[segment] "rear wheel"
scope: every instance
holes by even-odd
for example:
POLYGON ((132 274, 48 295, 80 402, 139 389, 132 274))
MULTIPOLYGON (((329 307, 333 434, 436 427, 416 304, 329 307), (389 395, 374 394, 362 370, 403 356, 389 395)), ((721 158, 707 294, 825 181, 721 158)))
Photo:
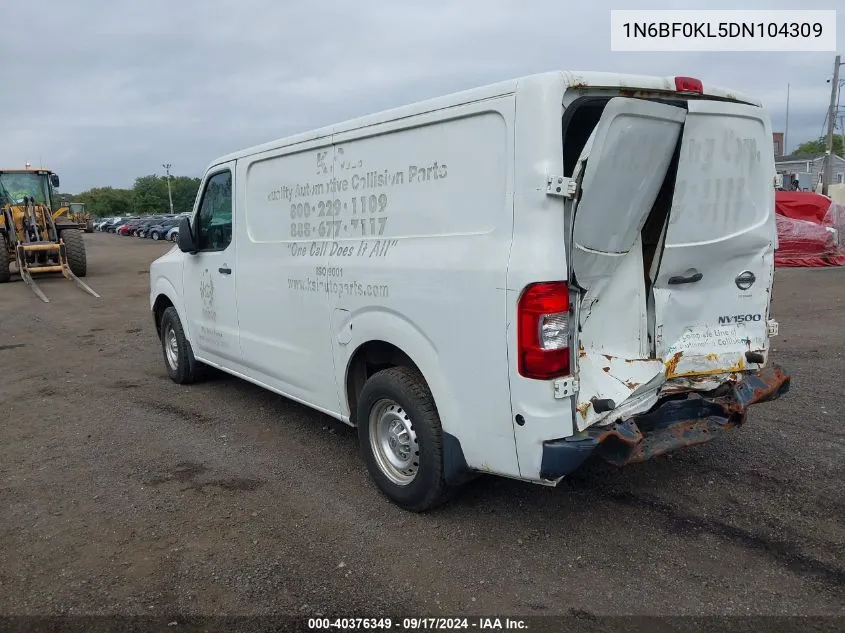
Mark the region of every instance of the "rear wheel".
POLYGON ((376 373, 367 380, 360 394, 357 407, 358 432, 361 451, 369 472, 379 489, 393 502, 407 510, 421 512, 434 508, 447 500, 450 491, 444 480, 442 428, 432 395, 422 376, 416 370, 406 367, 393 367, 376 373))
POLYGON ((65 244, 66 253, 69 267, 72 273, 78 277, 85 277, 87 273, 87 260, 84 240, 82 232, 77 229, 66 229, 61 232, 61 237, 65 244))
POLYGON ((190 343, 185 336, 183 328, 176 309, 171 306, 164 311, 160 324, 160 336, 165 363, 169 377, 178 384, 188 384, 200 381, 203 377, 203 366, 194 357, 190 343))
POLYGON ((10 268, 10 263, 8 247, 5 234, 0 234, 0 283, 4 283, 9 282, 11 277, 10 268))
POLYGON ((160 236, 158 232, 156 231, 152 231, 149 236, 149 237, 155 241, 158 241, 160 238, 160 236))

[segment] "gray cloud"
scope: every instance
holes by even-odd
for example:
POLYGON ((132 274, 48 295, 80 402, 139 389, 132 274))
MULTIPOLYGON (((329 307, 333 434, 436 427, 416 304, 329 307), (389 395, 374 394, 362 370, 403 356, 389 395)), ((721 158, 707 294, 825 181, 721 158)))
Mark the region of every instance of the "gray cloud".
MULTIPOLYGON (((525 74, 554 69, 599 70, 665 75, 685 74, 755 95, 769 109, 775 131, 784 128, 787 82, 790 86, 789 145, 818 136, 822 132, 833 53, 709 53, 705 54, 611 53, 609 39, 610 9, 631 7, 598 0, 583 5, 547 0, 524 3, 500 0, 387 1, 211 0, 201 3, 149 0, 134 2, 31 0, 25 3, 6 3, 0 17, 4 27, 0 73, 0 165, 44 162, 62 175, 64 191, 77 191, 96 185, 130 186, 135 176, 162 171, 161 162, 172 162, 176 174, 198 175, 215 156, 278 137, 436 95, 525 74)), ((648 2, 647 8, 736 8, 736 2, 710 2, 694 5, 689 2, 648 2)), ((791 1, 745 2, 743 8, 793 9, 797 18, 802 14, 791 1)), ((837 8, 837 0, 822 0, 812 8, 837 8)), ((837 26, 841 46, 845 15, 840 11, 837 26)))

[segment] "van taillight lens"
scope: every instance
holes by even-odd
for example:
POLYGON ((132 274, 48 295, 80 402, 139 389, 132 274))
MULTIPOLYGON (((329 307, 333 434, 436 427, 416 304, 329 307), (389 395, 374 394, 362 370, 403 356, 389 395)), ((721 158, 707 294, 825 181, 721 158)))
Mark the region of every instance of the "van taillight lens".
POLYGON ((702 94, 703 92, 703 83, 698 79, 690 77, 676 76, 675 78, 675 87, 677 92, 688 92, 702 94))
POLYGON ((549 379, 570 374, 569 323, 569 290, 566 282, 542 282, 527 286, 518 302, 517 342, 518 346, 518 372, 524 377, 536 379, 549 379))

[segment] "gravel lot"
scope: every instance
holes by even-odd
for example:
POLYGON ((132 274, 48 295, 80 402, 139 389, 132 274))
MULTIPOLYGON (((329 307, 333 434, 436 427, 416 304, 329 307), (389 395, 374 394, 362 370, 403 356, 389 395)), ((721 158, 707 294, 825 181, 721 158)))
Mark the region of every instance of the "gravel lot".
POLYGON ((845 616, 845 408, 842 403, 845 368, 845 269, 778 271, 774 315, 781 322, 775 357, 793 373, 793 389, 782 401, 757 406, 745 427, 705 445, 620 470, 592 461, 555 490, 491 477, 478 479, 448 506, 424 516, 405 513, 382 498, 365 474, 354 431, 322 415, 234 378, 220 376, 196 386, 180 387, 168 380, 148 308, 148 264, 171 245, 104 234, 87 235, 90 285, 103 295, 99 301, 60 279, 40 281, 52 304, 43 304, 19 279, 0 287, 0 401, 3 411, 0 453, 0 614, 165 613, 238 614, 529 614, 834 615, 845 616))

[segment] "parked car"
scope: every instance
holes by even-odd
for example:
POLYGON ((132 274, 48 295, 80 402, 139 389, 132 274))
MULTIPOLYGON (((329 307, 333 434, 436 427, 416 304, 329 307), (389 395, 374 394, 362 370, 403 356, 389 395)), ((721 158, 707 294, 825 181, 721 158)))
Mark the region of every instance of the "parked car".
MULTIPOLYGON (((179 223, 177 222, 176 226, 168 230, 165 239, 172 242, 177 242, 179 235, 179 223)), ((177 221, 181 221, 181 218, 186 217, 190 217, 192 213, 181 213, 176 216, 177 221)))
POLYGON ((146 233, 146 237, 157 241, 158 240, 164 239, 170 230, 178 225, 178 219, 174 218, 168 218, 157 224, 150 226, 146 233))
POLYGON ((109 228, 109 232, 117 234, 119 230, 127 224, 131 222, 137 221, 138 218, 132 217, 125 217, 112 224, 109 228))
POLYGON ((128 219, 121 216, 109 218, 100 224, 99 230, 105 232, 111 233, 115 232, 116 228, 125 222, 128 219))
POLYGON ((145 237, 150 227, 160 223, 162 221, 162 217, 158 216, 154 216, 144 220, 134 229, 133 234, 137 237, 145 237))
POLYGON ((144 221, 141 219, 135 219, 127 222, 120 226, 116 231, 119 235, 126 236, 132 235, 132 232, 144 221))

